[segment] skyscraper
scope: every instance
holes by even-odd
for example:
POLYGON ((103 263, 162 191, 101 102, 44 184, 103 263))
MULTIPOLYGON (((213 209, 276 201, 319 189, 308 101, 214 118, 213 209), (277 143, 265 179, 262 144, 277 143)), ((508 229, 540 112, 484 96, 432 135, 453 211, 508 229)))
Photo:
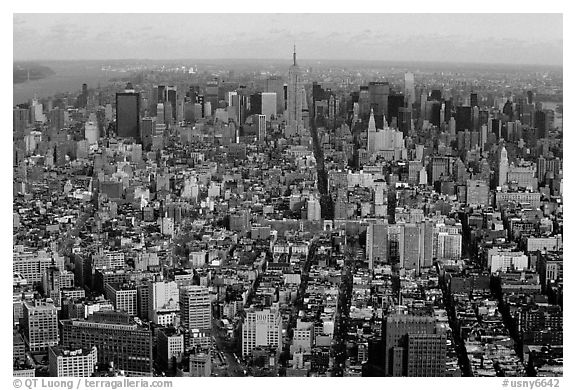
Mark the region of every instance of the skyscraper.
POLYGON ((166 92, 166 98, 167 103, 170 103, 171 109, 167 114, 167 117, 170 118, 170 123, 174 123, 177 119, 177 88, 174 86, 168 86, 166 92))
POLYGON ((415 89, 414 74, 411 72, 407 72, 406 74, 405 72, 404 83, 404 94, 406 102, 410 108, 413 106, 411 105, 415 103, 415 89))
POLYGON ((262 142, 263 141, 265 140, 266 136, 266 115, 258 115, 258 140, 262 142))
POLYGON ((208 290, 206 287, 196 286, 184 286, 180 288, 179 301, 180 305, 181 321, 182 326, 188 330, 195 329, 205 330, 206 329, 211 329, 212 324, 211 305, 208 290))
POLYGON ((121 138, 131 138, 138 139, 140 135, 139 113, 140 109, 140 94, 136 93, 132 90, 126 90, 126 92, 116 94, 116 117, 117 135, 121 138))
POLYGON ((266 116, 266 121, 270 121, 272 117, 276 117, 277 113, 277 103, 276 105, 277 98, 277 94, 274 92, 263 92, 261 95, 261 114, 266 116))
POLYGON ((370 269, 374 268, 375 264, 379 265, 388 264, 388 224, 386 220, 382 222, 373 223, 368 226, 366 238, 366 255, 370 269))
POLYGON ((504 146, 501 150, 500 153, 499 163, 498 178, 498 186, 502 187, 503 186, 507 183, 508 163, 507 152, 504 146))
POLYGON ((302 81, 301 71, 296 61, 296 50, 294 46, 293 60, 293 64, 289 69, 288 77, 287 100, 287 109, 288 113, 287 118, 287 132, 291 135, 300 133, 304 126, 302 114, 303 108, 304 89, 302 81))
POLYGON ((444 364, 446 352, 446 336, 437 329, 434 317, 394 314, 386 317, 383 326, 383 338, 385 351, 384 362, 384 369, 387 376, 427 376, 443 376, 445 368, 444 364))

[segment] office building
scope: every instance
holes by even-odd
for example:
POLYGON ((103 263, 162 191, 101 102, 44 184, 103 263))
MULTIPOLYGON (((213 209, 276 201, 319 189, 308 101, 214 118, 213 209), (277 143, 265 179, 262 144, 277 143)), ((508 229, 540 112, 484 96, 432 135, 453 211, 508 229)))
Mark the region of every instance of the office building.
POLYGON ((442 376, 443 372, 442 364, 445 360, 446 350, 446 338, 437 327, 434 317, 396 314, 386 316, 383 324, 384 358, 384 370, 386 376, 423 376, 427 373, 435 373, 435 376, 442 376), (441 344, 443 339, 443 348, 441 344))
POLYGON ((415 85, 414 74, 411 72, 406 72, 404 78, 404 94, 406 102, 407 103, 409 108, 412 108, 412 106, 415 102, 416 98, 415 91, 415 85))
POLYGON ((211 329, 212 323, 211 305, 208 290, 206 287, 198 286, 184 286, 180 288, 179 299, 180 308, 181 324, 186 330, 198 329, 202 330, 211 329))
POLYGON ((133 92, 116 93, 116 125, 118 138, 128 138, 139 139, 140 133, 140 123, 139 119, 140 105, 140 94, 133 92))
POLYGON ((184 350, 184 338, 183 334, 177 332, 175 328, 162 328, 158 330, 157 337, 157 355, 160 366, 164 369, 170 370, 174 369, 174 361, 182 357, 184 350))
POLYGON ((265 141, 266 137, 266 115, 259 115, 257 116, 258 120, 258 140, 261 142, 265 141))
POLYGON ((277 106, 276 102, 277 96, 275 92, 263 92, 261 95, 261 114, 265 116, 267 121, 269 121, 273 118, 276 118, 277 114, 277 106))
POLYGON ((282 318, 280 312, 274 309, 256 310, 252 309, 246 312, 246 317, 242 326, 242 356, 246 357, 251 355, 252 351, 258 347, 273 347, 280 351, 282 344, 282 318))
POLYGON ((98 358, 97 348, 94 345, 92 348, 84 349, 71 350, 58 347, 50 347, 48 356, 49 360, 49 373, 51 377, 90 377, 94 373, 98 358))
POLYGON ((498 183, 498 187, 502 187, 506 184, 508 180, 507 176, 509 167, 508 163, 507 152, 504 146, 502 148, 499 155, 498 183))
POLYGON ((290 66, 288 75, 287 102, 287 121, 286 128, 287 135, 296 135, 301 133, 304 128, 303 116, 304 102, 305 97, 304 88, 300 67, 297 65, 296 58, 296 52, 294 47, 293 60, 293 64, 290 66))
POLYGON ((153 371, 152 340, 152 330, 138 324, 126 313, 111 311, 96 312, 84 320, 62 320, 62 347, 70 349, 89 349, 95 346, 98 352, 98 363, 106 365, 113 363, 115 368, 122 370, 129 376, 152 376, 153 371))
POLYGON ((137 298, 137 290, 135 284, 119 283, 105 283, 105 297, 110 300, 114 306, 116 310, 125 312, 131 316, 136 316, 138 311, 137 298))
POLYGON ((369 269, 374 269, 375 266, 388 264, 388 223, 385 221, 372 223, 368 227, 366 237, 366 257, 368 261, 369 269))
POLYGON ((22 325, 25 343, 31 352, 47 352, 48 348, 52 346, 58 345, 59 338, 58 329, 58 315, 56 306, 49 300, 42 300, 36 299, 29 302, 27 301, 23 303, 23 312, 22 325))

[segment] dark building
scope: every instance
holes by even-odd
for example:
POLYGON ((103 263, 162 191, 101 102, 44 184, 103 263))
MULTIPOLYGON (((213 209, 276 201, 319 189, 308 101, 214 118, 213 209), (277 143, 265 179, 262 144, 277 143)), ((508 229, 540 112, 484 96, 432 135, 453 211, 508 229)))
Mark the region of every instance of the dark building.
POLYGON ((388 109, 386 118, 389 124, 392 123, 394 117, 398 120, 399 108, 404 107, 404 96, 399 94, 388 95, 388 109))
POLYGON ((456 118, 455 116, 456 124, 456 131, 463 131, 467 129, 470 130, 472 129, 472 112, 470 106, 458 106, 456 109, 456 118))
POLYGON ((470 106, 473 107, 478 106, 478 97, 477 93, 471 93, 470 98, 470 106))
POLYGON ((442 94, 441 90, 433 89, 435 90, 432 90, 428 100, 433 101, 442 101, 442 94))
POLYGON ((170 85, 166 91, 166 99, 171 105, 171 111, 170 115, 171 117, 171 121, 174 122, 177 120, 177 92, 176 87, 171 86, 170 85))
POLYGON ((374 110, 374 114, 377 116, 382 116, 388 114, 388 97, 390 93, 390 87, 388 82, 370 82, 368 86, 369 97, 370 105, 374 110))
POLYGON ((113 363, 115 368, 123 370, 130 376, 151 376, 153 372, 153 342, 151 330, 135 323, 133 319, 126 312, 96 312, 85 320, 62 320, 62 345, 67 348, 73 349, 97 347, 98 353, 98 362, 105 365, 113 363))
POLYGON ((547 136, 546 115, 544 111, 538 111, 534 112, 534 126, 536 130, 536 134, 539 139, 547 138, 547 136))
POLYGON ((408 136, 410 132, 411 128, 412 114, 412 108, 400 107, 398 111, 398 129, 403 133, 404 137, 408 136))
POLYGON ((250 95, 249 99, 250 105, 250 109, 248 115, 252 115, 261 114, 262 112, 262 94, 260 93, 256 93, 251 95, 250 95))
POLYGON ((131 138, 138 139, 140 134, 139 112, 140 110, 140 94, 132 92, 116 93, 116 116, 117 136, 123 138, 131 138))
POLYGON ((157 91, 157 98, 156 102, 159 103, 164 103, 166 100, 166 86, 162 85, 158 85, 156 89, 157 91))
POLYGON ((445 371, 446 335, 438 333, 434 318, 429 316, 397 315, 388 315, 383 325, 384 357, 384 368, 386 376, 443 376, 445 371))

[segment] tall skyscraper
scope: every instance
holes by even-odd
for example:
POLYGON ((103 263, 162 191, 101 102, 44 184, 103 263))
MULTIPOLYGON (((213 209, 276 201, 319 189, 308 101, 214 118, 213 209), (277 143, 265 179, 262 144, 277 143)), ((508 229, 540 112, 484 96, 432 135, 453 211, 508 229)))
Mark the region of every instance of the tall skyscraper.
POLYGON ((270 121, 272 117, 276 118, 277 112, 277 106, 276 102, 277 98, 277 94, 274 92, 263 92, 261 95, 261 114, 266 116, 266 121, 270 121))
POLYGON ((271 93, 276 93, 276 110, 277 114, 283 114, 285 109, 284 83, 280 77, 276 76, 272 76, 266 80, 266 92, 271 93))
POLYGON ((507 183, 507 175, 509 166, 508 163, 507 152, 504 146, 502 148, 500 152, 498 176, 498 186, 502 187, 503 186, 507 183))
POLYGON ((211 305, 208 290, 206 287, 196 286, 184 286, 180 288, 179 301, 180 305, 181 321, 182 326, 188 330, 195 329, 205 330, 206 329, 211 329, 212 324, 211 305))
POLYGON ((258 115, 258 140, 262 142, 263 141, 265 140, 266 136, 266 115, 258 115))
POLYGON ((388 225, 387 221, 381 221, 383 222, 372 223, 368 226, 366 238, 366 255, 369 265, 369 269, 373 269, 375 265, 382 265, 388 263, 388 225))
POLYGON ((404 83, 404 94, 406 102, 410 108, 413 106, 411 105, 415 103, 415 87, 414 74, 411 72, 407 72, 406 74, 405 72, 404 83))
POLYGON ((167 114, 167 115, 170 119, 170 123, 176 122, 177 120, 177 88, 174 86, 168 86, 166 90, 166 99, 167 103, 170 103, 170 110, 167 114))
POLYGON ((303 108, 304 88, 301 74, 301 70, 296 61, 296 49, 294 46, 293 60, 293 64, 289 69, 288 77, 287 100, 287 109, 288 113, 287 118, 287 132, 291 135, 298 134, 303 130, 304 126, 302 114, 303 108))
POLYGON ((116 117, 117 135, 121 138, 131 138, 138 139, 140 136, 140 123, 139 119, 140 105, 140 94, 136 93, 132 90, 126 90, 126 92, 116 94, 116 117))

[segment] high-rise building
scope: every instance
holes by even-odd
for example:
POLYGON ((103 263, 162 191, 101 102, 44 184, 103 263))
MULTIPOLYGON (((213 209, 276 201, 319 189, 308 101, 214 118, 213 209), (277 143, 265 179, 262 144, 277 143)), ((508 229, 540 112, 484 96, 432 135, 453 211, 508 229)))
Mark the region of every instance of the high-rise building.
POLYGON ((174 368, 173 363, 174 359, 178 359, 184 352, 184 338, 183 334, 177 332, 175 328, 163 328, 158 330, 157 337, 157 355, 160 366, 169 370, 174 368))
POLYGON ((188 330, 197 329, 202 330, 211 329, 212 323, 211 305, 208 290, 206 287, 198 286, 184 286, 180 288, 179 299, 181 318, 181 325, 188 330))
POLYGON ((23 133, 30 121, 30 111, 27 109, 17 108, 13 108, 13 128, 14 132, 19 133, 23 133))
POLYGON ((384 371, 386 376, 423 376, 427 373, 436 373, 430 376, 443 376, 446 351, 446 336, 438 329, 434 317, 394 314, 386 317, 383 326, 384 356, 384 371))
POLYGON ((177 88, 174 86, 168 86, 166 90, 166 102, 171 104, 170 105, 170 109, 167 114, 167 115, 170 119, 171 120, 167 123, 173 123, 177 121, 177 88))
POLYGON ((58 108, 57 108, 50 110, 49 115, 49 117, 50 127, 55 130, 59 130, 65 127, 65 124, 66 110, 58 108))
POLYGON ((280 312, 274 309, 257 310, 251 309, 246 313, 246 317, 242 326, 242 357, 250 356, 255 347, 276 347, 278 352, 282 346, 282 318, 280 312))
POLYGON ((303 99, 305 99, 304 87, 300 68, 297 64, 296 59, 296 51, 294 47, 293 60, 293 65, 290 66, 288 75, 287 102, 287 133, 291 135, 300 134, 304 127, 303 117, 302 115, 304 107, 303 99))
POLYGON ((157 93, 157 97, 156 102, 159 103, 164 103, 166 100, 166 86, 164 85, 158 85, 156 89, 157 93))
POLYGON ((407 103, 409 108, 412 108, 412 104, 416 103, 415 102, 416 97, 415 92, 415 85, 414 74, 411 72, 406 72, 404 78, 404 94, 406 102, 407 103))
POLYGON ((94 373, 98 358, 97 348, 94 346, 88 349, 70 350, 55 346, 56 347, 49 347, 49 373, 51 377, 90 377, 94 373))
POLYGON ((140 123, 139 119, 140 105, 140 94, 133 92, 116 93, 116 117, 117 135, 121 138, 128 138, 139 139, 140 135, 140 123))
POLYGON ((98 362, 107 365, 112 362, 115 368, 125 371, 128 376, 151 376, 153 371, 153 346, 152 331, 148 328, 135 322, 127 313, 112 311, 101 311, 93 314, 85 320, 62 320, 62 344, 65 348, 74 349, 88 349, 96 346, 98 353, 98 362))
POLYGON ((258 140, 262 142, 266 139, 266 120, 267 116, 265 115, 257 115, 258 119, 258 140))
POLYGON ((441 377, 445 375, 446 369, 446 335, 442 333, 436 334, 408 334, 406 351, 407 353, 406 366, 406 376, 411 377, 441 377))
POLYGON ((509 167, 507 155, 507 151, 506 151, 505 147, 502 147, 499 157, 498 183, 498 186, 502 187, 503 186, 507 183, 507 176, 509 167))
POLYGON ((137 290, 135 284, 111 283, 105 283, 105 297, 110 300, 114 306, 116 310, 125 312, 132 316, 137 316, 137 290))
POLYGON ((99 136, 99 130, 97 125, 93 122, 86 122, 85 125, 85 138, 91 146, 92 145, 97 145, 100 137, 99 136))
POLYGON ((266 92, 271 93, 276 93, 276 114, 283 114, 285 109, 285 100, 284 87, 284 83, 280 77, 276 76, 272 76, 266 80, 266 92))
POLYGON ((387 221, 372 223, 368 226, 366 238, 366 255, 370 269, 374 269, 374 265, 379 265, 388 264, 388 225, 387 221))
POLYGON ((30 302, 24 302, 23 309, 22 328, 23 326, 24 339, 28 348, 32 352, 46 352, 48 347, 57 345, 59 340, 58 333, 58 318, 56 306, 49 300, 40 300, 36 299, 30 302))
POLYGON ((266 116, 266 120, 269 121, 274 117, 275 119, 277 115, 277 106, 276 102, 277 96, 275 92, 263 92, 261 95, 261 114, 266 116))
POLYGON ((388 115, 388 97, 390 93, 390 87, 388 82, 370 82, 368 86, 368 91, 370 108, 374 109, 374 114, 379 117, 386 115, 388 115))

